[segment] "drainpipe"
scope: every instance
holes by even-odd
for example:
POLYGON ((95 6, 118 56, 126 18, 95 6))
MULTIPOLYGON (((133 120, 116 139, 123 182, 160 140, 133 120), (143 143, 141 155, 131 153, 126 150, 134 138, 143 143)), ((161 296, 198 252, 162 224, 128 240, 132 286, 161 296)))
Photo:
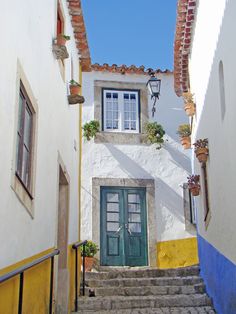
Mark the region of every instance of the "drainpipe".
MULTIPOLYGON (((79 173, 78 180, 78 236, 79 242, 81 239, 81 197, 81 178, 82 172, 81 174, 82 166, 82 104, 79 104, 79 154, 78 173, 79 173)), ((81 64, 79 64, 79 82, 81 86, 80 91, 80 96, 82 93, 82 71, 81 64)))

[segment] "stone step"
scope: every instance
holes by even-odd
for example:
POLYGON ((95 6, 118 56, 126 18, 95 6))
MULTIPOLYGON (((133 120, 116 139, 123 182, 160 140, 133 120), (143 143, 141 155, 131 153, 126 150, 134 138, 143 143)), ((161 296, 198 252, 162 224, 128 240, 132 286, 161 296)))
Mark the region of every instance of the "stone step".
POLYGON ((168 269, 146 268, 134 268, 126 270, 122 268, 119 271, 115 268, 110 268, 110 271, 92 272, 86 272, 86 279, 90 279, 105 280, 109 279, 130 278, 139 278, 168 277, 179 277, 194 276, 198 276, 199 274, 199 266, 190 266, 192 267, 187 267, 175 269, 168 269))
POLYGON ((86 285, 93 288, 100 287, 132 287, 153 286, 178 286, 193 285, 198 284, 203 282, 203 280, 198 276, 189 276, 185 277, 168 277, 146 278, 122 278, 103 280, 88 280, 86 277, 86 285))
POLYGON ((173 295, 151 296, 116 296, 102 297, 104 296, 96 297, 79 297, 78 308, 80 310, 89 310, 100 311, 105 310, 107 311, 112 310, 145 308, 149 308, 153 309, 163 307, 192 307, 211 306, 212 304, 210 298, 205 294, 184 295, 178 294, 180 295, 173 295))
MULTIPOLYGON (((120 288, 114 287, 104 287, 100 287, 93 289, 95 293, 95 296, 113 296, 117 295, 122 296, 143 296, 162 295, 185 294, 198 294, 205 293, 205 285, 202 283, 194 285, 176 286, 146 286, 124 287, 118 287, 120 288)), ((92 288, 86 288, 86 295, 89 295, 89 290, 92 288)))
POLYGON ((115 310, 102 311, 100 310, 96 311, 92 310, 82 310, 76 313, 81 314, 132 314, 215 314, 215 311, 209 306, 202 306, 200 307, 163 307, 154 309, 142 308, 131 309, 115 310))

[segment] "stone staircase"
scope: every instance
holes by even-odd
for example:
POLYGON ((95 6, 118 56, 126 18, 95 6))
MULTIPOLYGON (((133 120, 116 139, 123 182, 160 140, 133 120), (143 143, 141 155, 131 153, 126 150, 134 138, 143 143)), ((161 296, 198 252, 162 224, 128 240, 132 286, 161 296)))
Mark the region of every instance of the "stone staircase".
POLYGON ((185 268, 162 270, 151 268, 139 268, 121 269, 117 268, 101 267, 99 272, 90 272, 86 273, 86 296, 78 298, 79 310, 77 313, 84 314, 94 313, 105 314, 188 314, 201 314, 206 313, 211 314, 215 313, 212 306, 212 302, 205 292, 205 285, 199 275, 199 266, 194 266, 185 268))

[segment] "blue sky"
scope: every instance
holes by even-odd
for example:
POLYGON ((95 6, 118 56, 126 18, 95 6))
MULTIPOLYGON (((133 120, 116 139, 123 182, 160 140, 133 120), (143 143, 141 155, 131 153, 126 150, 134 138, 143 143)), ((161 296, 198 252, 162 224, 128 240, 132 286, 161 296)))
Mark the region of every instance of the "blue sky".
POLYGON ((176 12, 177 0, 82 0, 83 13, 84 15, 92 62, 115 64, 119 65, 124 64, 129 65, 133 64, 137 66, 143 65, 147 67, 166 69, 173 69, 173 46, 176 18, 176 12))

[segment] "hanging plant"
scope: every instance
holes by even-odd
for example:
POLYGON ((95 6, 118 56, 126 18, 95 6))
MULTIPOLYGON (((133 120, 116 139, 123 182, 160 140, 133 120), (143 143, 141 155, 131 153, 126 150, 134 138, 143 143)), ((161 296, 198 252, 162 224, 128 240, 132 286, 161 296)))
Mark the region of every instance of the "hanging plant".
POLYGON ((164 142, 163 136, 165 135, 165 132, 162 126, 156 122, 148 122, 145 126, 145 133, 146 131, 148 141, 152 144, 157 144, 156 150, 157 149, 161 149, 162 145, 164 142))
POLYGON ((100 124, 98 120, 92 120, 89 122, 85 123, 83 127, 82 128, 84 132, 83 133, 83 137, 85 137, 89 142, 91 139, 91 138, 95 137, 98 132, 99 132, 100 124))
POLYGON ((196 156, 200 163, 202 163, 206 162, 209 154, 208 143, 208 139, 199 139, 193 144, 195 148, 194 147, 194 151, 196 155, 196 156))
POLYGON ((190 92, 185 92, 184 94, 183 92, 184 104, 185 102, 184 107, 184 109, 187 115, 191 117, 192 116, 195 114, 195 104, 193 98, 193 94, 190 92))
POLYGON ((184 149, 189 149, 191 146, 191 137, 190 139, 191 132, 190 125, 188 124, 183 124, 178 127, 177 135, 178 134, 179 134, 181 142, 182 146, 183 144, 184 149))
POLYGON ((199 183, 200 179, 200 175, 189 175, 191 176, 187 177, 188 181, 188 188, 191 192, 193 196, 198 196, 200 192, 200 185, 199 183))

